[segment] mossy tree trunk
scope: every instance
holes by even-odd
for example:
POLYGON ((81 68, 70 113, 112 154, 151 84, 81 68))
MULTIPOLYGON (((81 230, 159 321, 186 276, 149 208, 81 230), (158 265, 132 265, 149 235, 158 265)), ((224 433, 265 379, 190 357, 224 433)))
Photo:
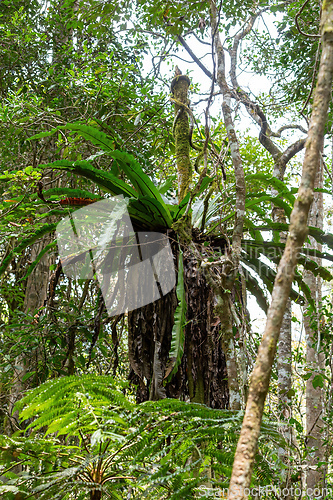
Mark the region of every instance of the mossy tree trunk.
POLYGON ((176 160, 178 175, 178 198, 180 203, 186 195, 189 189, 192 178, 192 167, 190 159, 189 125, 189 118, 186 109, 189 106, 188 91, 190 83, 190 79, 184 75, 178 75, 173 80, 171 86, 175 111, 174 127, 175 151, 176 160))
MULTIPOLYGON (((137 401, 154 400, 166 397, 173 397, 200 403, 204 403, 214 408, 227 408, 229 402, 226 363, 220 340, 220 326, 215 310, 215 291, 207 280, 203 269, 199 269, 198 258, 202 253, 200 238, 192 229, 189 217, 184 217, 174 229, 176 233, 170 234, 171 242, 179 240, 182 247, 184 260, 184 279, 187 309, 183 358, 177 372, 167 385, 164 380, 166 376, 177 298, 175 290, 155 302, 135 311, 130 312, 128 317, 129 341, 130 380, 137 385, 137 401)), ((178 175, 179 201, 189 192, 192 171, 190 155, 188 92, 190 82, 189 77, 179 74, 172 81, 171 89, 173 94, 172 100, 175 106, 174 132, 178 175)), ((178 262, 178 244, 171 243, 174 256, 174 263, 178 262)))

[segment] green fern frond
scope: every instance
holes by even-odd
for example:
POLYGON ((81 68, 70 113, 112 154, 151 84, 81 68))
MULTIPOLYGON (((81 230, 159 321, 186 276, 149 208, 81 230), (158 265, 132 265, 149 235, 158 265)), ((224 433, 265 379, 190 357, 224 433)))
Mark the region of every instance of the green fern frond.
MULTIPOLYGON (((27 427, 34 430, 33 438, 23 436, 8 438, 0 438, 0 446, 7 450, 19 450, 19 457, 29 466, 31 491, 46 499, 47 495, 64 500, 70 491, 72 495, 88 494, 91 489, 99 489, 112 498, 122 497, 129 487, 141 498, 145 495, 152 499, 159 500, 163 498, 191 498, 208 479, 207 469, 213 474, 212 489, 227 487, 243 417, 243 412, 213 409, 204 405, 171 399, 148 401, 139 405, 132 404, 124 394, 125 384, 118 385, 112 377, 89 375, 78 377, 72 376, 51 380, 30 391, 17 405, 22 420, 32 419, 27 427), (103 463, 103 482, 96 484, 89 472, 103 463), (52 467, 45 473, 40 472, 40 456, 52 467), (55 435, 67 434, 66 446, 55 435), (46 437, 38 438, 41 428, 46 437)), ((263 421, 255 469, 255 481, 263 481, 272 476, 269 464, 265 458, 265 451, 272 442, 282 439, 275 426, 266 417, 263 421)))

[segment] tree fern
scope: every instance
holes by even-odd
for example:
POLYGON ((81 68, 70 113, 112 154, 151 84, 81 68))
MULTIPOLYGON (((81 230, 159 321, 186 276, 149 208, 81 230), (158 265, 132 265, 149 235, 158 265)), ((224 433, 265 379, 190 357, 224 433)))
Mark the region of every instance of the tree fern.
MULTIPOLYGON (((27 423, 27 429, 24 434, 10 437, 0 435, 0 448, 2 463, 6 464, 2 474, 6 479, 6 487, 43 500, 52 499, 86 498, 94 489, 105 493, 107 498, 124 498, 128 489, 132 488, 132 498, 168 499, 191 498, 207 481, 206 473, 208 466, 213 474, 210 482, 212 489, 226 487, 231 473, 231 466, 242 420, 242 413, 225 410, 215 410, 204 405, 188 403, 176 400, 149 401, 136 406, 125 395, 126 385, 117 383, 112 377, 91 375, 74 376, 51 380, 32 390, 17 404, 21 419, 27 423), (24 472, 16 476, 9 471, 18 460, 24 465, 24 472)), ((261 484, 278 480, 265 457, 265 447, 285 444, 275 425, 264 419, 262 429, 263 439, 256 460, 257 479, 261 484)))

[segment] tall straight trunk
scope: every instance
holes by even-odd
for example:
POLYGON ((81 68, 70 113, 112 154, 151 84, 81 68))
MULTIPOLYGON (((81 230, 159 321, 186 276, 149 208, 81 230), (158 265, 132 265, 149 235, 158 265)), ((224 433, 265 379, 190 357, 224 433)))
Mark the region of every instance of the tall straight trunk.
POLYGON ((287 302, 286 310, 283 318, 280 335, 278 346, 278 356, 277 360, 278 372, 279 407, 280 420, 287 422, 292 414, 292 403, 290 393, 292 386, 291 371, 291 358, 292 354, 291 349, 291 302, 289 298, 287 302))
MULTIPOLYGON (((306 383, 306 444, 308 453, 307 457, 306 484, 308 489, 321 488, 324 486, 325 469, 322 465, 318 467, 318 462, 325 462, 325 450, 323 442, 324 438, 323 434, 324 426, 324 388, 319 386, 314 389, 313 380, 317 374, 324 375, 325 371, 325 359, 322 349, 318 313, 321 300, 321 277, 315 277, 311 272, 305 272, 304 280, 311 290, 311 295, 316 307, 314 312, 314 316, 305 315, 304 320, 304 324, 306 336, 306 367, 314 373, 306 383)), ((323 194, 319 192, 314 194, 314 199, 309 216, 309 225, 323 229, 323 194)), ((316 187, 323 188, 323 166, 321 161, 316 180, 316 187)), ((318 245, 312 237, 308 247, 321 251, 321 245, 318 245)), ((321 259, 316 258, 315 261, 321 266, 321 259)))
POLYGON ((221 343, 223 351, 226 353, 226 363, 228 376, 229 398, 229 409, 233 410, 237 410, 241 409, 241 393, 239 383, 239 368, 236 356, 236 351, 234 339, 233 320, 231 309, 231 298, 229 293, 223 293, 219 290, 216 290, 217 300, 216 312, 219 315, 221 331, 221 343))
POLYGON ((322 41, 322 51, 318 75, 317 85, 314 94, 313 107, 308 135, 306 143, 301 183, 298 194, 291 216, 289 234, 283 256, 280 261, 272 293, 272 300, 267 315, 267 321, 266 326, 251 379, 247 404, 239 440, 237 445, 228 495, 229 500, 245 500, 248 496, 248 490, 250 486, 253 468, 266 396, 268 391, 271 372, 280 331, 286 306, 289 296, 297 262, 299 250, 304 243, 308 231, 307 224, 308 216, 313 197, 315 180, 324 138, 326 119, 331 96, 333 69, 333 0, 329 0, 322 5, 322 14, 320 30, 322 41))
MULTIPOLYGON (((292 414, 291 400, 290 393, 292 387, 291 370, 292 353, 291 334, 291 300, 288 299, 281 327, 278 346, 278 355, 277 359, 278 379, 279 411, 279 416, 282 422, 288 422, 292 414)), ((286 215, 284 209, 274 205, 272 212, 272 218, 274 222, 281 223, 286 223, 286 215)), ((281 181, 284 181, 285 166, 280 165, 281 156, 279 154, 275 160, 274 176, 281 181)), ((290 441, 288 426, 282 424, 281 430, 285 437, 290 441)), ((287 232, 280 232, 280 242, 286 244, 287 236, 287 232)), ((273 189, 272 196, 278 196, 278 192, 273 189)))
MULTIPOLYGON (((285 312, 282 323, 278 345, 277 367, 278 371, 278 385, 279 407, 279 417, 280 421, 279 430, 288 444, 287 448, 279 448, 279 456, 286 468, 281 471, 283 487, 288 490, 291 486, 291 475, 292 470, 291 465, 291 453, 293 437, 292 428, 289 423, 289 420, 292 416, 292 400, 291 396, 292 382, 292 350, 291 327, 291 300, 288 299, 285 312)), ((284 500, 289 500, 291 496, 287 495, 284 500)))
MULTIPOLYGON (((291 300, 288 299, 281 327, 278 345, 277 365, 278 377, 278 399, 279 417, 280 423, 279 430, 289 445, 289 448, 279 448, 279 456, 286 467, 282 472, 283 488, 289 489, 291 485, 291 459, 290 452, 292 440, 292 429, 289 423, 292 413, 292 400, 291 396, 292 382, 292 352, 291 323, 292 309, 291 300)), ((286 218, 284 210, 278 207, 273 207, 273 222, 286 223, 286 218)), ((285 232, 280 232, 280 242, 285 244, 288 236, 285 232)), ((279 169, 278 180, 283 180, 285 170, 279 169)), ((288 495, 285 500, 289 500, 290 496, 288 495)), ((276 196, 278 193, 272 193, 276 196)))

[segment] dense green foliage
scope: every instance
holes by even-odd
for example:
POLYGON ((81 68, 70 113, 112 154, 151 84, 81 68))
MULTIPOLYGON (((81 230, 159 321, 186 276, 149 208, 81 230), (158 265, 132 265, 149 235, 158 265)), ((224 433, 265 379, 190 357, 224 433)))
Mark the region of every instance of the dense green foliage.
MULTIPOLYGON (((67 377, 50 381, 29 393, 19 404, 21 418, 25 421, 33 420, 27 427, 27 438, 17 434, 11 437, 1 436, 2 461, 8 466, 12 465, 14 461, 27 467, 29 471, 18 482, 14 476, 0 491, 22 491, 36 494, 31 498, 55 498, 64 499, 73 497, 83 499, 94 489, 104 491, 112 498, 123 498, 130 489, 134 498, 168 498, 177 499, 190 494, 208 479, 207 474, 214 474, 216 484, 227 488, 227 479, 230 475, 233 455, 242 418, 242 414, 224 410, 212 410, 203 405, 185 403, 175 400, 163 400, 159 402, 147 402, 136 407, 124 393, 124 384, 118 385, 111 377, 87 375, 80 377, 67 377)), ((253 483, 270 484, 275 478, 269 462, 274 458, 273 443, 281 445, 283 440, 273 424, 265 421, 262 426, 262 439, 253 483)))
MULTIPOLYGON (((262 310, 266 313, 296 196, 301 161, 292 154, 282 177, 277 175, 278 162, 294 141, 301 139, 310 107, 319 51, 317 37, 305 37, 295 25, 295 15, 302 30, 312 35, 318 34, 319 8, 312 0, 306 4, 260 1, 254 26, 241 41, 237 69, 243 89, 231 83, 232 111, 246 187, 246 195, 240 256, 231 288, 223 266, 230 264, 239 209, 238 179, 234 167, 234 151, 220 106, 220 89, 208 77, 216 71, 207 2, 152 1, 53 0, 49 1, 3 0, 0 5, 0 42, 2 53, 0 65, 0 318, 0 494, 5 500, 42 499, 161 499, 210 498, 228 485, 243 412, 228 409, 228 388, 206 404, 194 403, 192 384, 202 376, 198 352, 201 344, 210 374, 202 391, 208 402, 216 380, 227 383, 230 339, 235 347, 240 397, 244 409, 250 372, 255 361, 260 335, 250 322, 262 312, 247 303, 254 297, 262 310), (114 196, 123 196, 135 231, 155 231, 167 234, 173 253, 177 283, 172 293, 131 316, 130 312, 109 317, 97 279, 75 280, 62 272, 55 236, 56 225, 81 207, 114 196), (191 77, 189 121, 193 129, 190 152, 193 181, 186 195, 179 204, 174 131, 177 118, 169 92, 176 62, 191 77), (255 119, 259 106, 268 122, 265 132, 280 152, 272 154, 262 139, 262 112, 248 130, 243 112, 255 119), (249 71, 272 80, 272 89, 258 92, 240 75, 249 71), (226 298, 225 317, 231 317, 229 333, 215 307, 221 297, 226 298), (296 123, 283 138, 273 131, 286 123, 296 123), (160 400, 152 390, 154 376, 165 399, 160 400), (205 72, 191 71, 198 59, 205 72), (284 216, 278 220, 273 213, 278 209, 284 216)), ((311 225, 309 235, 320 247, 302 247, 290 298, 296 306, 307 304, 320 353, 325 353, 325 369, 321 372, 305 365, 305 346, 300 342, 290 355, 295 383, 289 395, 295 406, 287 423, 280 414, 277 364, 273 368, 273 383, 262 426, 252 485, 284 485, 287 469, 293 483, 299 484, 299 473, 308 457, 302 393, 310 377, 315 388, 326 389, 325 443, 328 459, 331 447, 332 395, 328 386, 332 377, 331 320, 330 294, 319 304, 304 278, 307 271, 328 283, 332 280, 333 234, 311 225), (284 439, 290 430, 293 440, 284 439)), ((218 4, 219 27, 226 57, 255 7, 251 1, 218 4)), ((315 191, 331 197, 330 161, 326 157, 323 185, 315 191)))

